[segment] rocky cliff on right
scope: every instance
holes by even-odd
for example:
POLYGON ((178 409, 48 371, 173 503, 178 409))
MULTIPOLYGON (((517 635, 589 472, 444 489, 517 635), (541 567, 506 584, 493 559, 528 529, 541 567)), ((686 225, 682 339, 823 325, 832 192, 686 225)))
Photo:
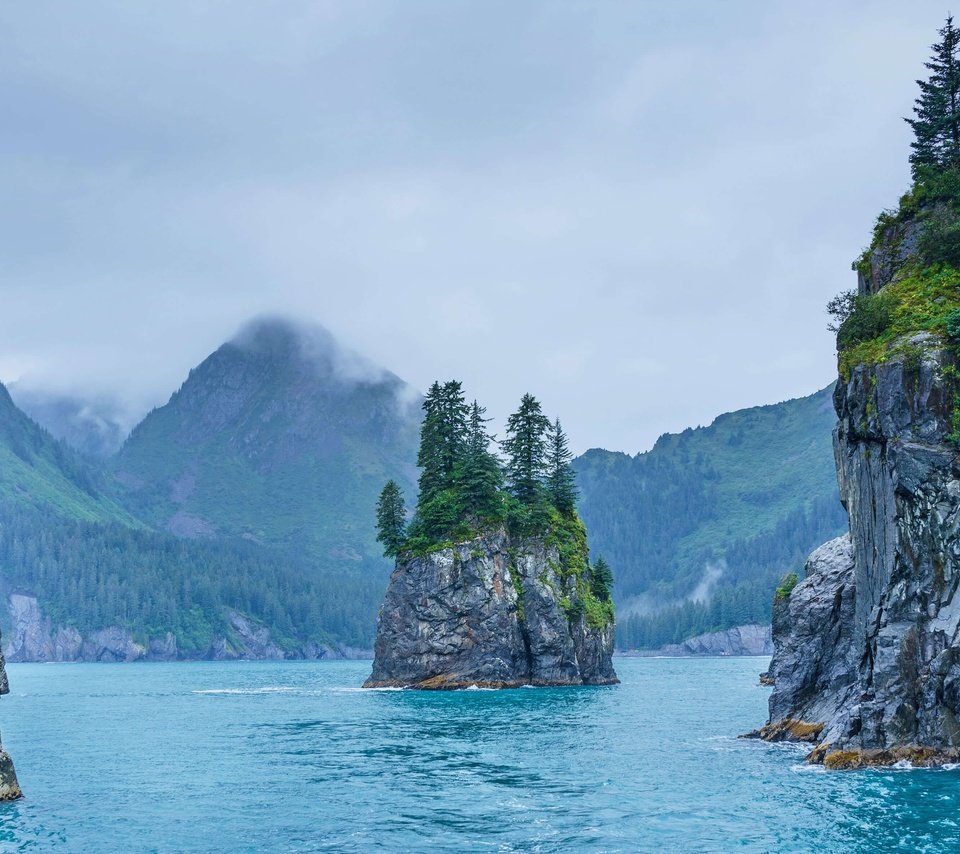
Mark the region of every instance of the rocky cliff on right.
POLYGON ((839 376, 834 399, 838 422, 833 435, 840 499, 849 513, 849 534, 822 546, 808 558, 803 580, 788 575, 777 589, 773 612, 774 655, 769 676, 773 682, 768 724, 754 734, 769 740, 805 741, 814 745, 808 759, 836 769, 904 762, 929 766, 960 760, 960 368, 960 33, 949 16, 932 51, 909 124, 914 132, 910 160, 913 183, 896 208, 879 216, 870 245, 854 264, 859 287, 840 295, 828 305, 837 339, 839 376))
POLYGON ((836 388, 834 446, 841 500, 849 513, 849 534, 820 547, 808 559, 803 580, 788 576, 777 591, 773 614, 774 654, 770 674, 774 682, 767 725, 757 734, 770 740, 799 740, 815 745, 808 759, 836 769, 907 762, 928 766, 960 759, 960 448, 960 256, 960 218, 954 188, 960 188, 956 169, 928 173, 901 202, 899 211, 881 216, 872 244, 857 264, 860 287, 830 305, 838 323, 839 380, 836 388))

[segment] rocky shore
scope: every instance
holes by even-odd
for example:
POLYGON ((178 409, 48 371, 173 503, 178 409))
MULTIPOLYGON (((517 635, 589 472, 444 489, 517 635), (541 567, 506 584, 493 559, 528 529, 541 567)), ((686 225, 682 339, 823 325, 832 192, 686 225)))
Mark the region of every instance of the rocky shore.
POLYGON ((707 633, 695 636, 676 644, 670 644, 654 650, 625 650, 616 652, 617 656, 632 657, 705 657, 744 656, 770 656, 773 650, 771 627, 754 624, 749 624, 721 631, 707 633))
POLYGON ((139 642, 128 630, 117 626, 109 626, 82 634, 73 626, 56 626, 42 611, 36 598, 15 592, 6 600, 12 628, 3 645, 3 653, 10 662, 112 662, 202 660, 274 660, 363 659, 372 657, 371 650, 306 642, 292 649, 277 644, 268 628, 235 611, 228 610, 225 616, 230 629, 229 634, 214 638, 209 647, 198 654, 186 654, 178 648, 175 636, 171 632, 139 642))

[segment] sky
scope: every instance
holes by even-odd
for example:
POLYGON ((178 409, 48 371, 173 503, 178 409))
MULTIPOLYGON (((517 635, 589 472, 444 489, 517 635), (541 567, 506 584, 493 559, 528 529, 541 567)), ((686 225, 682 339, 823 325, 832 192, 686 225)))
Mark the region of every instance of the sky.
POLYGON ((544 2, 167 0, 162 3, 34 0, 0 5, 0 380, 50 392, 119 397, 131 418, 166 400, 193 367, 256 314, 282 314, 326 326, 339 340, 423 390, 435 379, 455 378, 501 420, 528 390, 564 423, 574 449, 646 450, 661 433, 709 423, 719 413, 809 394, 831 382, 837 365, 824 304, 856 281, 849 265, 866 244, 875 218, 908 188, 909 114, 925 59, 948 10, 932 2, 637 2, 550 0, 544 2))

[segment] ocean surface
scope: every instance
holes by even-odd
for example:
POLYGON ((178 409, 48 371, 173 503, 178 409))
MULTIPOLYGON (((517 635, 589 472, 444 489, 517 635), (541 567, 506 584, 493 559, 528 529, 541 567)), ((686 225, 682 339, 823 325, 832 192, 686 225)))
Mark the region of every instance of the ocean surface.
POLYGON ((829 773, 802 764, 803 749, 735 739, 737 734, 763 723, 768 690, 756 684, 765 659, 617 659, 622 685, 616 687, 453 692, 363 691, 358 687, 369 672, 370 662, 337 662, 9 665, 12 693, 0 701, 2 740, 14 759, 26 799, 0 806, 0 850, 109 852, 256 851, 512 852, 597 851, 960 851, 960 770, 895 770, 829 773))

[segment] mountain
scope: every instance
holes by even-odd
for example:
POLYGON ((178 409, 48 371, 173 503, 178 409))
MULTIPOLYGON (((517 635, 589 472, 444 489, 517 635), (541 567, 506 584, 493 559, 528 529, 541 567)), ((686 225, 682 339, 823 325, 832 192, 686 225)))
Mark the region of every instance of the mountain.
POLYGON ((591 533, 593 554, 601 553, 615 569, 619 647, 657 647, 698 634, 754 622, 769 623, 770 601, 779 578, 800 567, 811 548, 846 529, 846 515, 839 502, 830 433, 836 420, 830 386, 808 397, 721 415, 709 426, 661 436, 651 451, 634 456, 594 449, 574 461, 581 493, 580 512, 591 533))
POLYGON ((110 494, 109 481, 100 471, 34 422, 15 405, 7 389, 0 383, 0 503, 25 510, 45 508, 65 518, 80 521, 117 522, 135 527, 139 524, 110 494))
POLYGON ((377 607, 390 570, 372 534, 376 496, 388 476, 408 485, 415 472, 418 396, 393 375, 375 368, 337 345, 327 332, 278 321, 259 321, 215 352, 194 371, 168 404, 148 415, 116 456, 102 464, 86 459, 33 422, 0 385, 0 592, 8 607, 0 610, 7 654, 14 660, 128 660, 138 658, 318 657, 372 646, 377 607))
POLYGON ((340 346, 326 330, 277 319, 257 320, 197 366, 167 404, 151 412, 134 430, 111 464, 127 504, 154 526, 188 538, 241 539, 306 555, 319 572, 378 574, 385 582, 388 569, 375 538, 373 512, 380 489, 389 477, 408 487, 414 482, 419 419, 418 396, 395 375, 370 365, 340 346))
POLYGON ((41 425, 55 437, 85 456, 96 459, 105 459, 118 451, 128 431, 124 425, 127 421, 126 413, 118 403, 101 397, 89 399, 73 395, 61 394, 27 386, 19 382, 9 386, 8 390, 17 406, 32 419, 41 425))
MULTIPOLYGON (((165 405, 148 414, 115 455, 103 462, 85 458, 35 424, 0 387, 0 594, 18 596, 14 614, 0 614, 8 644, 18 644, 15 657, 170 657, 312 655, 343 645, 370 648, 389 565, 374 538, 374 509, 382 484, 392 476, 413 496, 420 397, 397 377, 348 352, 325 331, 279 320, 258 320, 202 361, 165 405)), ((590 529, 593 555, 602 554, 615 569, 619 647, 656 647, 737 625, 768 622, 771 595, 782 575, 798 568, 809 549, 845 529, 846 517, 837 499, 830 434, 834 419, 829 388, 807 398, 722 415, 709 426, 661 437, 651 451, 634 456, 594 449, 575 460, 582 516, 590 529)))

